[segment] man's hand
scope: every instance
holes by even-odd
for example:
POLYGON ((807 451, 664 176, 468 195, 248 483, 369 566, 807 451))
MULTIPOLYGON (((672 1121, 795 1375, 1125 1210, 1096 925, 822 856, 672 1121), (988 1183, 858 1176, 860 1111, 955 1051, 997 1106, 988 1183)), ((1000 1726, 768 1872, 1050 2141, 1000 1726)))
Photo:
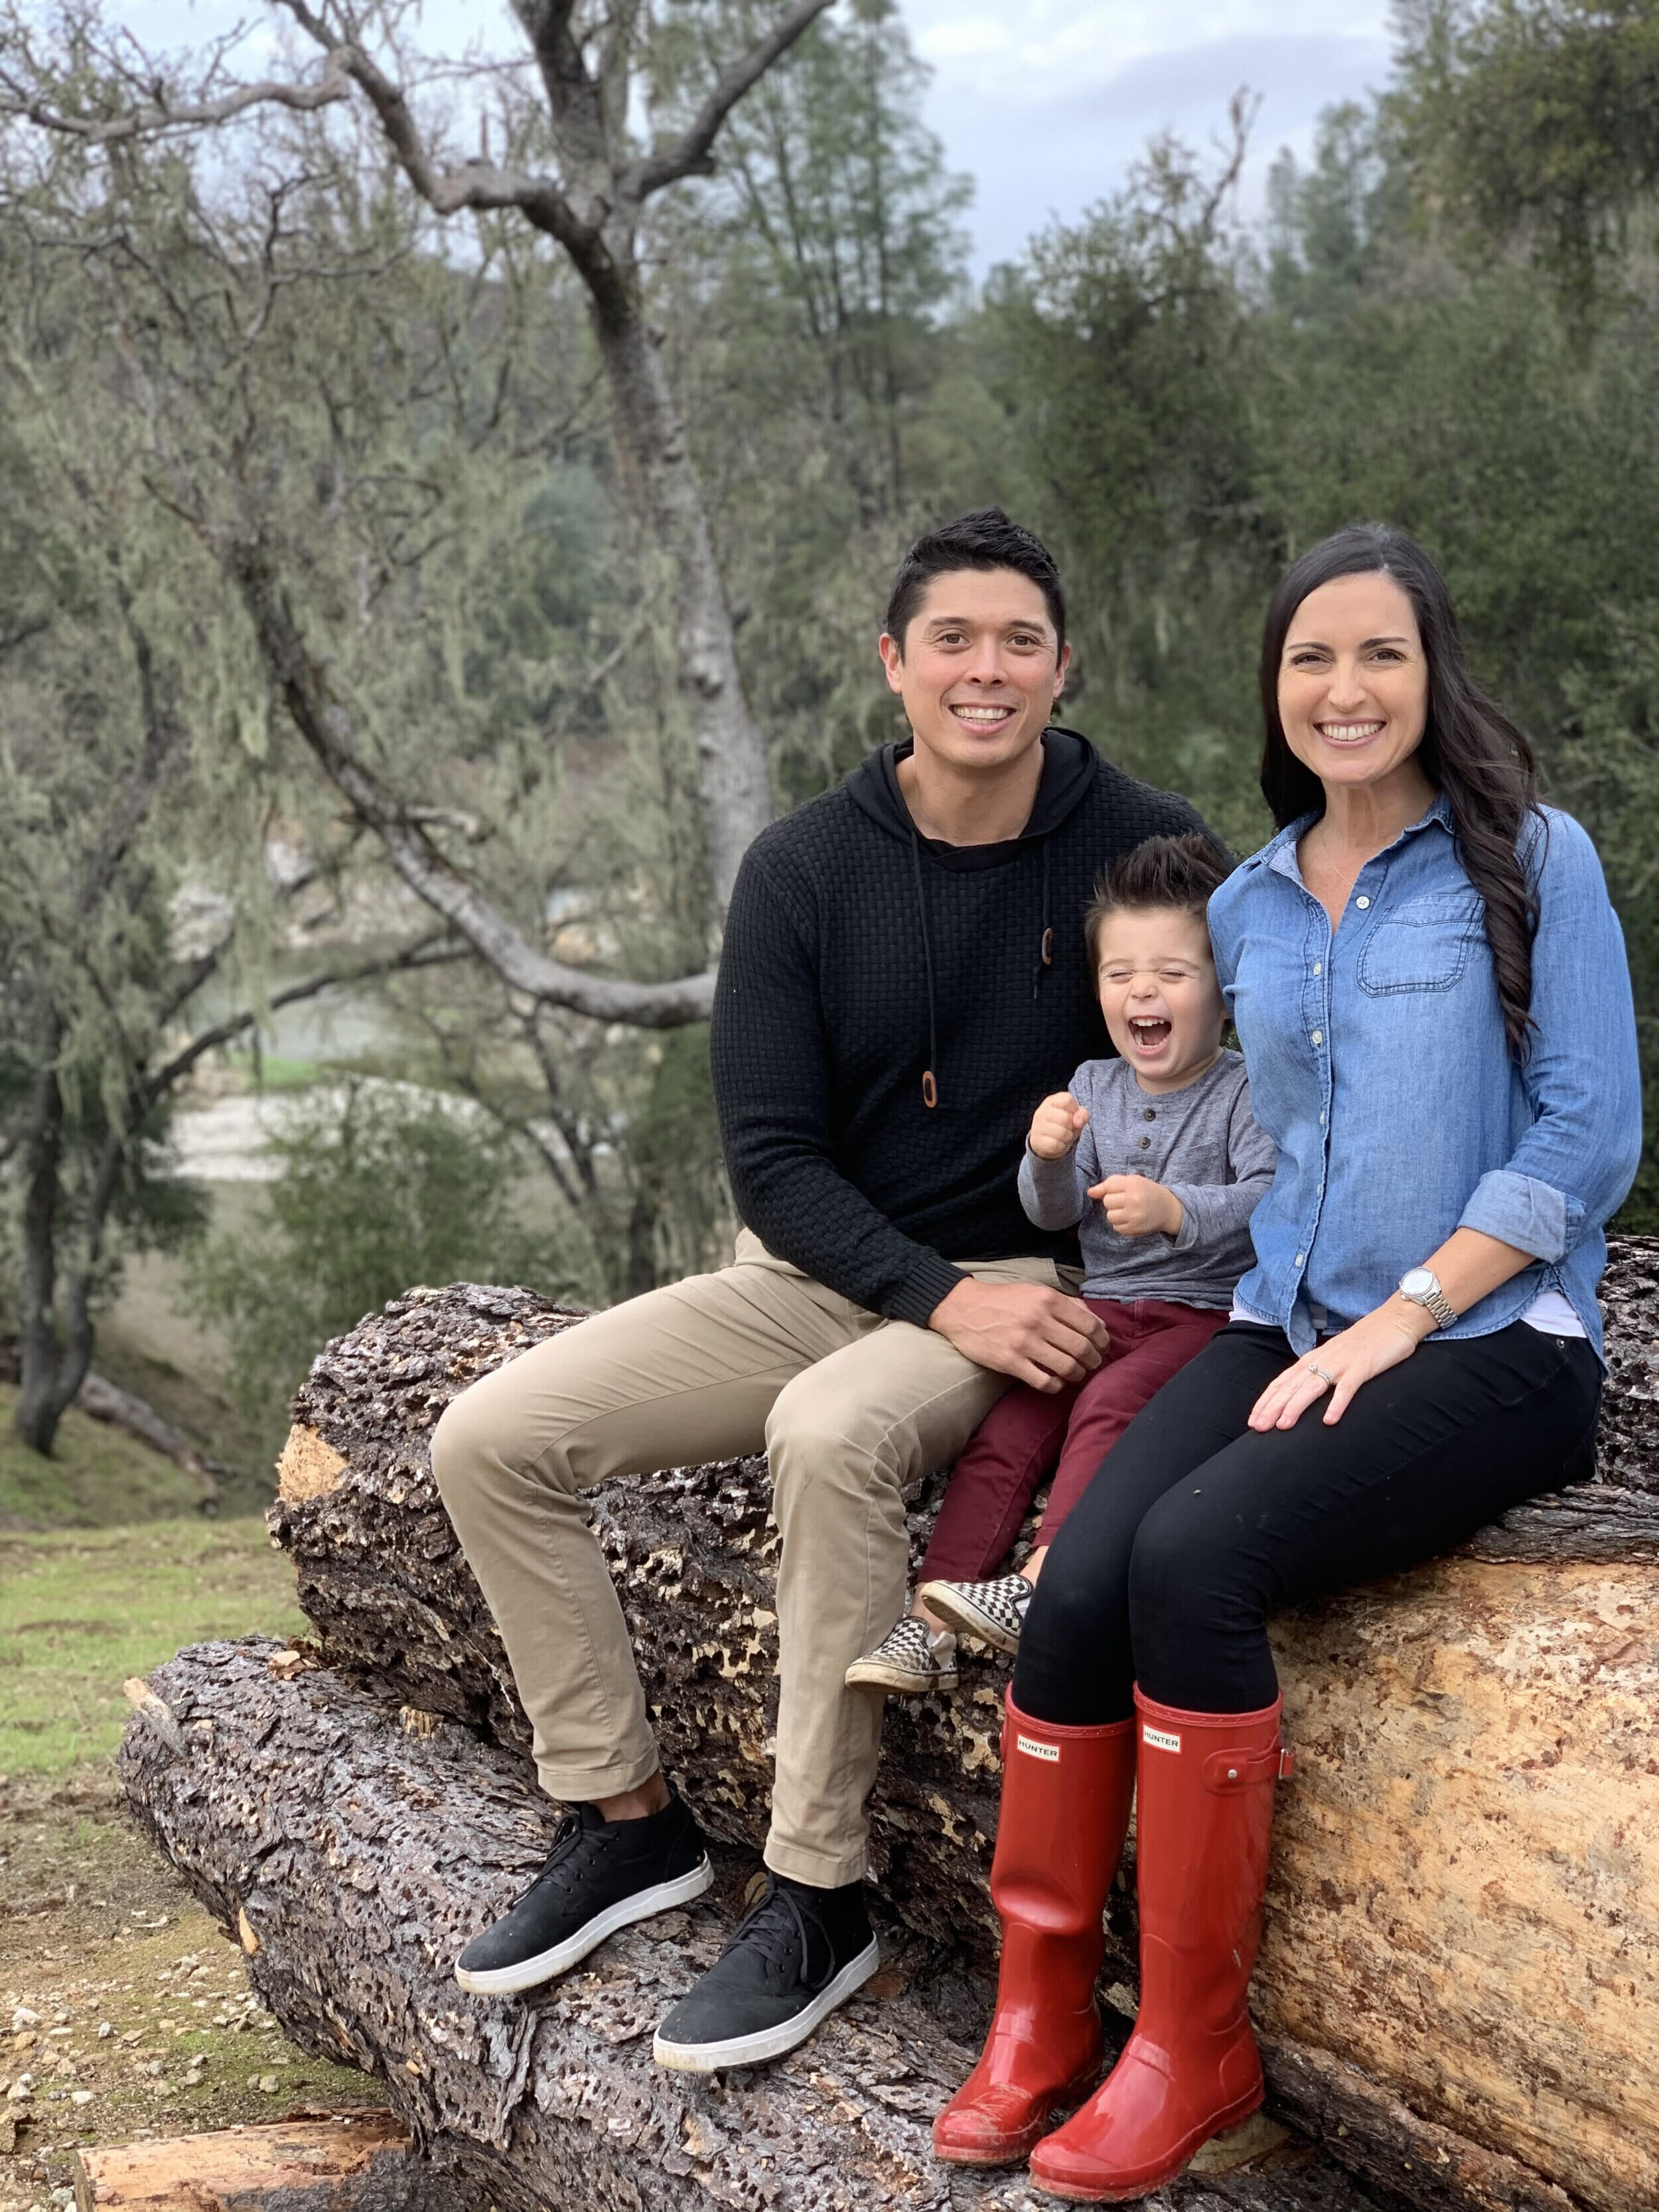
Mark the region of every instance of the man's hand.
POLYGON ((1114 1176, 1089 1188, 1088 1195, 1102 1203, 1109 1224, 1116 1232, 1127 1237, 1141 1237, 1160 1232, 1171 1237, 1179 1234, 1184 1216, 1181 1200, 1167 1188, 1146 1177, 1130 1175, 1114 1176))
POLYGON ((1071 1093, 1064 1092, 1046 1097, 1036 1109, 1027 1139, 1028 1148, 1037 1157, 1049 1161, 1060 1161, 1073 1151, 1090 1116, 1071 1093))
POLYGON ((1010 1376, 1048 1394, 1083 1381, 1100 1366, 1109 1341, 1107 1330, 1080 1298, 1037 1285, 977 1281, 969 1278, 957 1285, 933 1312, 928 1324, 978 1365, 1010 1376))

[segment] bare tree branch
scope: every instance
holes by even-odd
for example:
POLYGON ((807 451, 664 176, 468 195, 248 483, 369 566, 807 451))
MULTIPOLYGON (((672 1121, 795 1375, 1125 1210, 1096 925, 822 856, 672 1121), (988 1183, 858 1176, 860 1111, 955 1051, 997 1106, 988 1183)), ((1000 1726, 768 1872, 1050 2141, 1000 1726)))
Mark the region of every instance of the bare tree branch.
POLYGON ((349 88, 341 59, 331 53, 319 82, 307 87, 270 79, 243 86, 217 100, 174 106, 158 100, 109 118, 81 117, 48 107, 30 94, 7 72, 0 71, 0 114, 86 143, 103 145, 174 131, 220 125, 258 106, 276 105, 301 112, 313 112, 349 96, 349 88))
MULTIPOLYGON (((329 988, 350 985, 392 975, 453 963, 472 957, 471 949, 442 932, 392 954, 315 976, 272 995, 269 1006, 272 1012, 316 997, 329 988)), ((131 1106, 134 1122, 149 1112, 204 1055, 256 1027, 261 1017, 254 1010, 245 1010, 200 1033, 134 1089, 131 1106)))
POLYGON ((292 613, 257 546, 243 541, 226 549, 228 560, 252 620, 269 678, 280 693, 296 727, 319 763, 365 826, 374 831, 394 868, 413 891, 445 919, 506 983, 536 1000, 602 1019, 649 1028, 678 1027, 709 1018, 715 977, 711 971, 653 986, 597 976, 540 953, 450 862, 406 807, 386 792, 355 752, 349 714, 329 694, 324 676, 307 650, 292 613))
POLYGON ((677 142, 630 165, 620 180, 624 191, 639 202, 673 183, 692 175, 709 173, 713 167, 713 146, 731 110, 744 94, 832 3, 832 0, 795 0, 795 4, 746 53, 722 71, 691 125, 677 142))
POLYGON ((465 212, 518 209, 538 228, 573 250, 591 243, 591 228, 580 222, 556 180, 503 169, 484 160, 470 161, 459 169, 442 167, 431 155, 403 90, 357 43, 336 44, 326 21, 303 0, 279 0, 303 30, 329 53, 329 65, 358 85, 368 99, 399 163, 416 191, 441 217, 465 212))

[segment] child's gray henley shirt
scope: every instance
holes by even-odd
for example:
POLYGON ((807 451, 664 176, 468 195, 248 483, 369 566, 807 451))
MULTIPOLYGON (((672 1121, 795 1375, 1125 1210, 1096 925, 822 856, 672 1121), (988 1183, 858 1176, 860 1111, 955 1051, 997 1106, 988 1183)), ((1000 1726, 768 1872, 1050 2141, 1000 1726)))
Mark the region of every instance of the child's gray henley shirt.
POLYGON ((1049 1231, 1079 1224, 1086 1296, 1119 1301, 1152 1299, 1212 1309, 1231 1307, 1235 1285, 1255 1263, 1249 1229, 1250 1215, 1273 1181, 1275 1149, 1254 1121, 1243 1059, 1237 1051, 1224 1049, 1213 1066, 1184 1089, 1160 1093, 1143 1091, 1130 1065, 1120 1059, 1085 1061, 1073 1076, 1069 1091, 1090 1117, 1072 1154, 1052 1163, 1026 1152, 1018 1178, 1021 1200, 1031 1222, 1049 1231), (1101 1203, 1086 1196, 1090 1187, 1120 1174, 1142 1174, 1171 1189, 1181 1201, 1184 1218, 1178 1236, 1125 1237, 1110 1227, 1101 1203))

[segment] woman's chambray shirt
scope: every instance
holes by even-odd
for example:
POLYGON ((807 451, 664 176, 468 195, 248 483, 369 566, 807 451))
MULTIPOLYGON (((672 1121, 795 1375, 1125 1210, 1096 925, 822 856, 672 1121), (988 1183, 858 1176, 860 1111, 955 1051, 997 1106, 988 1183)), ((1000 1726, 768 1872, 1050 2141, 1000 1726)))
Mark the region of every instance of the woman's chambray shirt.
POLYGON ((1255 1118, 1279 1147, 1276 1178, 1250 1222, 1257 1265, 1238 1285, 1239 1306, 1285 1330, 1297 1354, 1376 1307, 1461 1224, 1532 1254, 1534 1263, 1462 1316, 1441 1337, 1477 1337, 1511 1324, 1544 1290, 1562 1291, 1600 1355, 1602 1331, 1595 1291, 1607 1259, 1603 1225, 1631 1186, 1642 1145, 1640 1094, 1632 996, 1622 935, 1590 837, 1571 817, 1547 808, 1523 830, 1520 851, 1540 904, 1533 956, 1531 1048, 1518 1064, 1507 1048, 1482 902, 1459 858, 1445 797, 1360 872, 1337 932, 1300 877, 1297 845, 1316 816, 1296 821, 1238 868, 1210 901, 1209 919, 1219 977, 1243 1048, 1255 1118))

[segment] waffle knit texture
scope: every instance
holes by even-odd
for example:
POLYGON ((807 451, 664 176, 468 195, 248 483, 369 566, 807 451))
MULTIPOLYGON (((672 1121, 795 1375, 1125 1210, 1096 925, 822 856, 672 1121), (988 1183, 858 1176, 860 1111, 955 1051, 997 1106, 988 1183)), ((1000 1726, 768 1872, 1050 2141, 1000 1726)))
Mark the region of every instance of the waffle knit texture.
POLYGON ((848 1299, 888 1317, 921 1324, 963 1277, 955 1262, 1036 1255, 1078 1265, 1076 1230, 1042 1231, 1027 1221, 1016 1187, 1030 1113, 1080 1062, 1110 1054, 1083 939, 1082 919, 1097 874, 1143 839, 1203 826, 1189 802, 1127 777, 1073 731, 1045 732, 1043 772, 1032 815, 1020 836, 994 845, 954 848, 917 836, 895 775, 908 746, 884 748, 839 787, 764 830, 743 860, 727 920, 711 1036, 712 1069, 726 1164, 740 1217, 774 1254, 848 1299), (923 1075, 932 1073, 938 1103, 926 1103, 923 1075))

